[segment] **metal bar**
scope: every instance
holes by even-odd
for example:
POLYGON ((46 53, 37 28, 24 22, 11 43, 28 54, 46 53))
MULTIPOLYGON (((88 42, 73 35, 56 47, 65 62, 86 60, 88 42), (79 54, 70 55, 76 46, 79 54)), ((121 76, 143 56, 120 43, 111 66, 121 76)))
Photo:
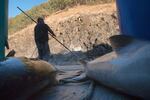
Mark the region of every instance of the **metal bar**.
MULTIPOLYGON (((79 57, 74 53, 67 47, 62 43, 55 37, 51 34, 50 33, 50 32, 48 33, 59 43, 65 48, 73 55, 77 58, 79 57)), ((19 7, 17 7, 18 9, 28 17, 34 22, 37 23, 34 19, 27 14, 19 7)))
POLYGON ((0 17, 1 21, 0 22, 0 60, 3 60, 5 57, 5 44, 7 39, 8 31, 8 0, 0 0, 0 10, 1 8, 0 17))

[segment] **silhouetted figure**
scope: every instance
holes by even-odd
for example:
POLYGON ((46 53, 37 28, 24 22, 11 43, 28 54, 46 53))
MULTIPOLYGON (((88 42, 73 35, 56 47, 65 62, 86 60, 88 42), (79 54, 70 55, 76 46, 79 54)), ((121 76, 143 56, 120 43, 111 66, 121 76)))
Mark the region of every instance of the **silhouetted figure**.
POLYGON ((47 61, 49 60, 50 55, 50 51, 48 43, 49 37, 48 36, 49 32, 48 34, 49 31, 51 35, 56 36, 54 33, 46 23, 45 25, 44 19, 40 17, 37 19, 37 24, 34 29, 34 32, 35 42, 38 49, 38 55, 39 59, 41 59, 47 61))

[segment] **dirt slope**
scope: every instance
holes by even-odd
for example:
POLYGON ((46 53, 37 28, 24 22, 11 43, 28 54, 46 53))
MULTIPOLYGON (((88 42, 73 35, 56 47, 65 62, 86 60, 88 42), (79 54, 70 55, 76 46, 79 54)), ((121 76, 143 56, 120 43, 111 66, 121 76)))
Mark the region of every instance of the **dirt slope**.
MULTIPOLYGON (((84 6, 79 6, 61 11, 55 13, 45 19, 45 21, 53 30, 57 36, 57 38, 69 48, 72 50, 77 51, 86 51, 90 49, 92 49, 93 45, 97 45, 103 43, 108 43, 108 38, 113 35, 118 33, 118 25, 116 13, 116 9, 115 4, 102 4, 104 5, 84 6)), ((22 55, 29 57, 31 56, 35 48, 34 38, 33 36, 34 32, 33 32, 35 24, 34 24, 27 27, 20 31, 13 34, 14 35, 9 36, 9 41, 11 48, 11 49, 15 49, 17 52, 17 56, 24 56, 22 55)), ((50 36, 49 46, 50 44, 51 52, 54 53, 65 52, 66 50, 59 44, 53 39, 50 36)))

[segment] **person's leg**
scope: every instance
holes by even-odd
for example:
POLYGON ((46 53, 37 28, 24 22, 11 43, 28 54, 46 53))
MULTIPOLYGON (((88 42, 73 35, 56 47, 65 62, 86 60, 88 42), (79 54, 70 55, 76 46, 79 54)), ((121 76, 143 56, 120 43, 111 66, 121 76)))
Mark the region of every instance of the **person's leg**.
POLYGON ((48 42, 48 40, 45 44, 46 51, 47 55, 50 55, 50 50, 48 42))
POLYGON ((50 57, 50 51, 48 43, 48 42, 47 40, 44 44, 44 48, 43 46, 44 52, 44 57, 43 57, 45 61, 48 61, 50 57))
POLYGON ((36 43, 38 51, 38 57, 39 59, 43 59, 43 53, 42 46, 43 48, 42 43, 38 42, 37 42, 36 43))

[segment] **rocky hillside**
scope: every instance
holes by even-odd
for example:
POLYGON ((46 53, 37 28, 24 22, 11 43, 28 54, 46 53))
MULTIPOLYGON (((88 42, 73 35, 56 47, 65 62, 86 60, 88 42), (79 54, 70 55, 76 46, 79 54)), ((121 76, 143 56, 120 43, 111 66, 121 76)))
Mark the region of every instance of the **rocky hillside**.
MULTIPOLYGON (((87 51, 93 49, 93 47, 98 45, 102 43, 108 43, 109 45, 108 38, 111 36, 117 34, 119 30, 118 27, 117 17, 115 4, 101 4, 103 5, 85 6, 79 6, 54 13, 50 16, 45 19, 45 22, 50 26, 57 36, 58 41, 59 40, 69 48, 74 51, 87 51)), ((35 57, 36 56, 36 52, 34 52, 34 51, 36 47, 34 41, 33 32, 35 24, 32 24, 22 30, 17 32, 14 34, 9 36, 9 41, 11 49, 15 49, 17 53, 16 55, 19 56, 23 56, 31 57, 32 53, 35 57)), ((68 52, 60 44, 50 37, 49 43, 50 47, 52 53, 56 54, 57 53, 68 52)))
MULTIPOLYGON (((47 2, 45 2, 39 5, 34 7, 27 11, 25 12, 27 13, 35 19, 39 17, 38 16, 46 17, 57 11, 62 10, 73 7, 79 5, 93 5, 98 4, 111 3, 115 1, 113 0, 47 0, 47 2)), ((31 21, 25 16, 23 15, 25 14, 20 14, 15 17, 9 19, 9 34, 12 34, 23 29, 34 22, 31 21)))

